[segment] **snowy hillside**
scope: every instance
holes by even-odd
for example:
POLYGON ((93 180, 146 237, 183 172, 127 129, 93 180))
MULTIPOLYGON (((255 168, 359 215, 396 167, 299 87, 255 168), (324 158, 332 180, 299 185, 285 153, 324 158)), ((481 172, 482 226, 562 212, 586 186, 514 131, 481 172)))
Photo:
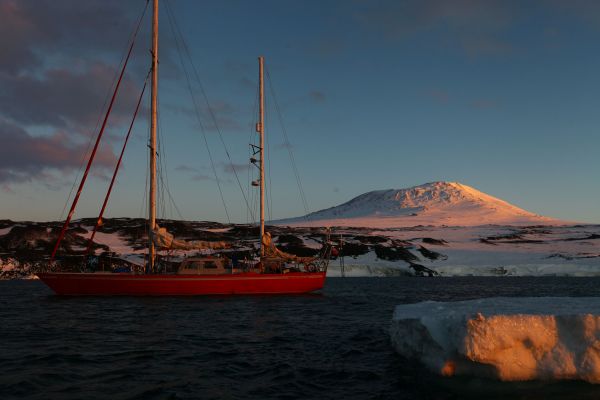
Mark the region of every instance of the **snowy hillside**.
MULTIPOLYGON (((424 226, 393 228, 336 228, 330 234, 344 260, 342 269, 342 259, 331 259, 328 276, 385 276, 412 275, 467 276, 600 276, 600 225, 540 226, 515 226, 488 225, 461 227, 424 226)), ((0 220, 0 279, 33 277, 36 271, 47 267, 49 257, 61 228, 62 222, 36 222, 0 220)), ((102 268, 110 269, 113 260, 125 260, 133 265, 143 266, 147 240, 145 219, 107 218, 97 234, 92 247, 102 268)), ((229 241, 232 247, 219 252, 226 256, 236 255, 239 259, 256 256, 258 245, 258 226, 223 224, 212 222, 160 220, 160 224, 181 238, 189 240, 229 241)), ((324 230, 308 227, 267 226, 267 230, 280 250, 301 256, 313 256, 317 254, 324 239, 324 230)), ((73 221, 58 254, 62 267, 78 270, 85 264, 88 241, 95 219, 90 218, 73 221)), ((175 253, 168 256, 174 261, 192 253, 188 251, 175 253)))
POLYGON ((341 205, 309 214, 304 217, 275 221, 279 225, 312 226, 345 226, 391 228, 424 225, 443 226, 471 226, 491 224, 504 225, 524 225, 561 224, 561 221, 532 213, 463 184, 455 182, 433 182, 405 189, 394 189, 374 191, 363 194, 341 205))

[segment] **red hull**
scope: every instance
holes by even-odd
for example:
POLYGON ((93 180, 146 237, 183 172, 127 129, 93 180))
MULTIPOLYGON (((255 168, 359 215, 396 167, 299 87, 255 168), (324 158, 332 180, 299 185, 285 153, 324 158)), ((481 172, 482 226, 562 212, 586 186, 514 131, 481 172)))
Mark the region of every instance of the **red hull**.
POLYGON ((261 274, 251 272, 242 274, 222 275, 150 275, 118 273, 41 273, 37 276, 58 295, 131 295, 135 296, 186 295, 262 294, 295 294, 312 292, 322 288, 325 280, 325 272, 305 273, 294 272, 285 274, 261 274))

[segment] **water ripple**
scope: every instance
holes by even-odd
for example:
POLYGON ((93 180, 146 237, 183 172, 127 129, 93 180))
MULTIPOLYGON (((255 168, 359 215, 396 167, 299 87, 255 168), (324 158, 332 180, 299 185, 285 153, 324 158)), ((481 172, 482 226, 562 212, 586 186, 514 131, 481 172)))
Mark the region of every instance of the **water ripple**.
POLYGON ((432 300, 461 300, 476 297, 542 295, 597 295, 600 279, 556 278, 454 278, 432 279, 384 278, 329 279, 324 294, 301 296, 272 296, 181 298, 174 297, 156 298, 61 298, 53 295, 38 281, 0 281, 0 399, 21 399, 196 399, 400 399, 525 398, 529 399, 600 398, 600 388, 579 382, 505 384, 477 379, 449 379, 433 376, 414 362, 402 359, 393 352, 386 332, 395 304, 432 300))

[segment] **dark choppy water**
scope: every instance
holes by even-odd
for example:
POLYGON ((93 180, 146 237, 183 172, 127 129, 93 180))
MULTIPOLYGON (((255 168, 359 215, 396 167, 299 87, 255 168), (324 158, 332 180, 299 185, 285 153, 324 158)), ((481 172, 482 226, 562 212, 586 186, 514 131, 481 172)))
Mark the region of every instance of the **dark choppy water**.
POLYGON ((580 382, 554 383, 505 383, 469 378, 441 378, 430 374, 417 365, 402 359, 393 352, 386 332, 395 305, 426 300, 443 301, 495 296, 600 296, 600 279, 584 278, 453 278, 431 279, 389 278, 328 279, 324 292, 320 295, 280 296, 168 298, 62 298, 54 296, 40 281, 0 281, 0 398, 66 399, 97 398, 124 399, 272 399, 429 399, 498 398, 527 399, 600 398, 600 387, 580 382))

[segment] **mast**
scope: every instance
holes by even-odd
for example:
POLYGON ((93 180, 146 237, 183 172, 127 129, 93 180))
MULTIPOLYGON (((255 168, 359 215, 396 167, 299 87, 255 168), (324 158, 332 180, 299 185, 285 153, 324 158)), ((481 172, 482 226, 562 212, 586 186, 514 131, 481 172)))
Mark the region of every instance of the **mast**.
POLYGON ((152 44, 152 50, 151 54, 152 58, 151 100, 151 112, 150 135, 150 177, 149 200, 149 269, 150 273, 154 271, 155 257, 155 249, 152 237, 152 232, 156 226, 156 194, 157 188, 156 165, 157 149, 156 145, 157 113, 158 68, 158 0, 153 0, 152 44))
POLYGON ((263 239, 265 232, 265 191, 264 168, 264 57, 258 57, 259 65, 259 121, 257 130, 259 134, 260 166, 260 179, 259 177, 260 185, 260 254, 262 258, 265 254, 265 251, 263 243, 263 239))

